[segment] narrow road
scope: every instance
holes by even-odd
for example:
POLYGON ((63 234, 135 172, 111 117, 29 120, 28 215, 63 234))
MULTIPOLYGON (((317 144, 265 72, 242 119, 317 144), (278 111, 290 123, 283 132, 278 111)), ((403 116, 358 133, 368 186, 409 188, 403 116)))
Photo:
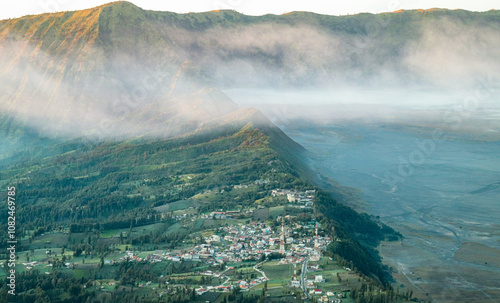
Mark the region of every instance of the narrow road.
POLYGON ((222 277, 227 279, 226 280, 226 281, 219 285, 218 287, 225 286, 225 284, 229 282, 231 278, 226 276, 222 277))
POLYGON ((264 271, 258 269, 258 265, 259 266, 267 261, 263 261, 259 263, 254 266, 253 269, 258 272, 262 274, 263 278, 264 277, 267 281, 268 279, 264 271))
POLYGON ((302 264, 302 268, 300 281, 301 283, 301 287, 306 297, 309 299, 310 297, 309 293, 307 291, 305 283, 305 279, 307 270, 307 263, 309 259, 309 257, 307 257, 302 264))

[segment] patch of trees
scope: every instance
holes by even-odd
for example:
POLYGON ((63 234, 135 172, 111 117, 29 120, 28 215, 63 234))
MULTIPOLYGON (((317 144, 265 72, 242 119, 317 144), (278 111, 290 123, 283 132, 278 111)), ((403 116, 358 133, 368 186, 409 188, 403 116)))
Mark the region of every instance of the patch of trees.
POLYGON ((376 303, 399 302, 402 300, 408 301, 410 300, 418 302, 418 299, 413 298, 413 290, 409 289, 402 293, 401 294, 398 287, 396 291, 389 285, 386 290, 382 291, 378 286, 373 283, 362 283, 358 288, 352 289, 350 293, 350 297, 356 300, 356 303, 376 303))
POLYGON ((382 226, 375 222, 366 214, 360 214, 348 207, 339 203, 329 194, 319 189, 315 197, 316 209, 319 218, 323 224, 325 229, 334 233, 338 241, 333 241, 328 247, 329 252, 353 263, 354 267, 362 273, 368 276, 373 276, 382 282, 386 282, 390 279, 390 275, 381 264, 380 258, 374 247, 376 247, 380 241, 386 239, 386 232, 394 238, 399 236, 395 231, 383 225, 382 226))
MULTIPOLYGON (((30 302, 48 303, 52 302, 57 303, 68 303, 73 302, 80 303, 91 302, 96 296, 95 291, 85 291, 84 286, 90 281, 86 278, 78 279, 62 275, 61 273, 55 272, 50 275, 40 274, 38 270, 33 270, 19 273, 16 282, 16 302, 21 303, 32 303, 30 302)), ((6 284, 3 280, 0 284, 0 297, 7 298, 6 290, 7 288, 6 284)))
POLYGON ((386 239, 389 236, 394 239, 398 239, 401 235, 388 226, 374 221, 365 213, 359 213, 349 207, 339 203, 328 193, 318 190, 315 199, 315 201, 318 213, 322 214, 326 217, 335 221, 344 229, 354 236, 359 241, 372 247, 376 247, 381 241, 386 239))

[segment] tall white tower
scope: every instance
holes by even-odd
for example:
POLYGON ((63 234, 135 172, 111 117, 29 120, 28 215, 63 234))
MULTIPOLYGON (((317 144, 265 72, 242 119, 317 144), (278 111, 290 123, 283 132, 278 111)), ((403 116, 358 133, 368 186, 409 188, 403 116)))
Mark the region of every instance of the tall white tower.
POLYGON ((296 288, 300 287, 300 283, 297 279, 297 272, 296 263, 294 263, 294 271, 293 280, 291 282, 291 287, 298 287, 296 288))
POLYGON ((294 263, 294 273, 293 280, 296 281, 297 281, 297 277, 295 276, 297 276, 297 272, 296 263, 294 263))

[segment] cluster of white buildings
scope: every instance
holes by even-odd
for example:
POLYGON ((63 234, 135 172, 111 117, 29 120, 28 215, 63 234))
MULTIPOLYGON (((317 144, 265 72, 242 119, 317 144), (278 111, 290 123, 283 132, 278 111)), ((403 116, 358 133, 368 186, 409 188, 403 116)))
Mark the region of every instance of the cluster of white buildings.
POLYGON ((251 260, 258 260, 273 253, 280 253, 286 255, 281 259, 280 264, 287 264, 302 263, 307 256, 312 261, 319 260, 321 253, 331 241, 331 237, 324 237, 317 234, 318 227, 316 227, 316 235, 303 237, 297 234, 291 236, 289 227, 282 226, 281 234, 266 223, 260 223, 255 222, 248 224, 232 225, 219 228, 218 233, 205 237, 205 243, 188 248, 171 252, 157 251, 142 258, 136 253, 132 251, 126 251, 125 256, 121 257, 120 260, 127 260, 131 262, 138 261, 145 261, 154 263, 166 260, 175 262, 190 261, 195 261, 204 262, 208 265, 218 265, 224 263, 234 263, 251 260))
POLYGON ((304 236, 296 233, 292 234, 291 228, 283 223, 280 230, 274 229, 266 223, 253 222, 248 224, 231 225, 219 228, 217 233, 204 238, 205 243, 188 248, 171 252, 157 251, 143 258, 131 251, 127 251, 125 256, 119 259, 124 260, 137 261, 159 262, 166 260, 175 262, 188 261, 201 261, 211 265, 215 265, 223 263, 233 263, 251 260, 258 260, 273 253, 280 253, 286 255, 280 262, 284 264, 301 263, 307 256, 312 261, 319 260, 321 253, 331 241, 331 238, 318 235, 318 227, 316 224, 316 234, 304 236))
POLYGON ((213 240, 220 240, 223 244, 224 250, 215 256, 220 257, 225 261, 232 262, 253 259, 259 259, 264 255, 266 256, 272 253, 279 253, 287 255, 283 262, 288 263, 293 262, 287 260, 302 260, 306 256, 319 258, 320 252, 331 242, 331 238, 317 235, 303 237, 297 234, 291 234, 291 228, 288 226, 282 226, 281 232, 274 230, 267 224, 254 222, 250 224, 236 226, 232 225, 218 229, 225 236, 216 237, 212 236, 207 238, 206 241, 213 243, 213 240))
MULTIPOLYGON (((336 303, 340 303, 342 302, 340 298, 345 298, 345 294, 342 293, 336 294, 332 292, 327 292, 326 295, 324 293, 319 300, 321 302, 336 303)), ((318 294, 322 294, 321 290, 318 291, 317 289, 310 291, 310 293, 318 294)))
POLYGON ((285 196, 286 194, 288 202, 291 203, 298 204, 298 207, 303 208, 312 208, 315 194, 315 190, 298 191, 292 190, 291 190, 276 189, 272 191, 272 195, 273 197, 280 196, 285 196))
POLYGON ((40 264, 36 261, 31 261, 33 262, 26 262, 22 263, 26 268, 26 269, 30 270, 34 267, 39 265, 40 264))
MULTIPOLYGON (((300 287, 300 281, 296 275, 296 267, 307 259, 312 261, 319 260, 321 253, 332 240, 330 237, 320 236, 318 232, 319 225, 313 222, 304 226, 300 225, 287 215, 287 220, 292 226, 287 225, 284 218, 278 218, 282 223, 280 228, 273 227, 266 223, 256 222, 245 224, 232 225, 220 227, 215 234, 203 238, 205 243, 191 247, 170 252, 157 251, 142 258, 132 251, 127 251, 125 256, 120 259, 127 259, 131 261, 161 262, 167 260, 175 262, 190 261, 204 262, 208 265, 216 266, 226 263, 236 263, 248 260, 258 260, 273 253, 280 253, 285 255, 277 264, 294 264, 294 274, 290 286, 295 287, 300 287), (293 232, 293 228, 306 227, 307 232, 293 232)), ((232 281, 229 285, 230 278, 225 275, 225 271, 234 268, 226 266, 226 270, 221 272, 206 270, 201 275, 227 279, 224 283, 218 286, 203 286, 196 289, 196 294, 202 294, 206 292, 229 292, 237 286, 242 290, 248 290, 255 286, 268 280, 265 273, 256 269, 262 276, 247 280, 232 281)), ((322 275, 316 275, 314 279, 305 280, 306 287, 318 294, 317 283, 325 282, 322 275)), ((209 215, 224 214, 229 212, 215 212, 209 215)), ((313 264, 307 270, 314 271, 313 264)), ((322 295, 327 299, 331 302, 331 297, 322 295)))
POLYGON ((241 289, 242 290, 249 290, 255 286, 256 286, 268 280, 268 279, 264 277, 260 277, 255 279, 249 280, 243 280, 235 281, 234 283, 226 285, 224 284, 216 286, 203 286, 195 289, 196 293, 200 295, 206 292, 229 292, 233 290, 233 289, 237 287, 241 289))

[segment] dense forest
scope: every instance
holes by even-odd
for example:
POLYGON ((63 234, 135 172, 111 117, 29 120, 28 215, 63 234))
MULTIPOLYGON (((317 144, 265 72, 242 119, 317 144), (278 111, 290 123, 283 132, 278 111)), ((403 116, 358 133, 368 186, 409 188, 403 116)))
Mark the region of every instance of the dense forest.
MULTIPOLYGON (((146 269, 147 264, 120 263, 110 267, 104 266, 104 259, 121 245, 155 249, 171 249, 199 240, 191 235, 204 231, 204 225, 192 224, 174 232, 170 231, 178 224, 173 212, 158 211, 166 205, 174 205, 180 201, 192 201, 193 196, 205 193, 210 202, 194 204, 198 212, 204 213, 220 209, 241 209, 269 196, 271 190, 278 188, 300 190, 315 188, 313 184, 300 174, 308 169, 300 166, 301 149, 293 151, 294 145, 289 146, 288 153, 283 156, 271 147, 273 139, 252 125, 244 125, 239 128, 220 128, 175 139, 111 141, 89 143, 76 138, 35 152, 26 150, 11 157, 11 162, 2 169, 2 186, 15 185, 17 189, 18 213, 17 237, 22 240, 17 250, 26 251, 26 259, 30 252, 48 246, 39 240, 45 238, 44 234, 58 234, 57 240, 52 240, 51 249, 55 245, 62 248, 61 254, 50 259, 54 270, 50 275, 44 275, 38 271, 23 272, 18 286, 19 302, 115 302, 126 300, 149 302, 148 296, 142 298, 133 291, 142 280, 159 282, 160 274, 146 269), (110 296, 87 291, 84 285, 92 285, 107 277, 119 280, 120 284, 110 296), (80 266, 89 272, 78 279, 66 271, 65 264, 70 259, 65 252, 71 252, 73 258, 84 258, 80 266), (102 234, 116 229, 123 230, 117 238, 103 238, 102 234), (154 231, 137 234, 131 231, 142 227, 159 226, 154 231), (248 183, 250 187, 236 190, 234 186, 248 183), (62 295, 54 295, 63 290, 62 295)), ((337 240, 328 247, 331 256, 350 264, 367 279, 374 278, 377 284, 386 285, 390 275, 383 269, 373 248, 383 239, 400 237, 392 229, 335 201, 329 194, 316 187, 315 215, 337 240)), ((173 294, 161 302, 190 302, 194 297, 187 281, 186 289, 169 289, 173 294)), ((228 302, 252 302, 257 299, 235 293, 227 297, 228 302)), ((187 268, 171 267, 161 269, 162 274, 196 270, 187 268)), ((301 214, 299 210, 290 209, 289 214, 301 214)), ((6 283, 2 281, 2 292, 6 293, 6 283)), ((6 246, 6 239, 2 239, 2 247, 6 246)), ((1 229, 6 227, 3 219, 1 229)), ((284 202, 269 202, 278 205, 284 202)))

